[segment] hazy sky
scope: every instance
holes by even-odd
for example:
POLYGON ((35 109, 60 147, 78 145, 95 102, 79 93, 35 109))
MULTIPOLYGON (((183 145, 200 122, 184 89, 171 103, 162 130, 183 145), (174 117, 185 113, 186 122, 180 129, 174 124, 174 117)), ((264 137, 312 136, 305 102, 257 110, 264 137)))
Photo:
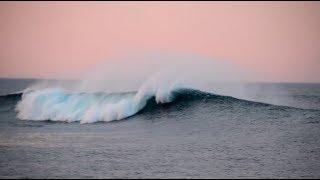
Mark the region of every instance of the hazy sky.
MULTIPOLYGON (((164 53, 197 54, 218 60, 228 60, 246 69, 264 74, 266 78, 261 80, 287 81, 320 82, 320 2, 147 2, 0 2, 0 77, 58 77, 83 71, 102 61, 111 61, 113 57, 129 55, 134 52, 145 53, 149 52, 164 53)), ((126 65, 134 66, 134 62, 129 59, 126 65)))

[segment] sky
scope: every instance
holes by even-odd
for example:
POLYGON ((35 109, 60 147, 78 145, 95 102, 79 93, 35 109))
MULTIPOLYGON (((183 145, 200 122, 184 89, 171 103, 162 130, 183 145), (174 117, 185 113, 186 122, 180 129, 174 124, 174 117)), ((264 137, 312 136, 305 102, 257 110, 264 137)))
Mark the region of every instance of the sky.
POLYGON ((197 54, 220 61, 229 61, 246 70, 262 74, 264 78, 258 81, 297 82, 320 82, 320 2, 0 2, 0 77, 23 78, 51 78, 67 76, 85 71, 102 62, 111 63, 118 57, 127 57, 126 66, 135 66, 134 60, 130 60, 130 53, 158 53, 197 54))

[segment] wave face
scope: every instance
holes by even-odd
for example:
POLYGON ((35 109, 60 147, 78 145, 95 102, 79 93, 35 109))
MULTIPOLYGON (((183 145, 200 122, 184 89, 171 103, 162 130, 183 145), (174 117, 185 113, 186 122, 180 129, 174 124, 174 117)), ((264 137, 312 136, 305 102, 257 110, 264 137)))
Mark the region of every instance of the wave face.
POLYGON ((208 107, 212 109, 227 108, 233 109, 233 106, 240 106, 246 109, 252 107, 264 107, 269 106, 280 110, 286 108, 273 105, 243 100, 227 96, 216 95, 211 93, 205 92, 199 90, 184 88, 175 88, 168 91, 151 90, 147 88, 142 88, 136 92, 113 93, 95 92, 97 93, 73 92, 69 92, 61 89, 47 88, 49 89, 34 90, 20 94, 5 96, 5 98, 11 99, 16 102, 18 98, 22 97, 16 106, 16 110, 18 113, 17 118, 24 120, 32 120, 43 121, 47 120, 54 121, 77 122, 84 123, 92 123, 100 121, 109 121, 125 119, 138 113, 146 113, 150 112, 153 113, 168 105, 176 111, 179 111, 183 108, 188 106, 195 107, 197 106, 205 109, 208 107))

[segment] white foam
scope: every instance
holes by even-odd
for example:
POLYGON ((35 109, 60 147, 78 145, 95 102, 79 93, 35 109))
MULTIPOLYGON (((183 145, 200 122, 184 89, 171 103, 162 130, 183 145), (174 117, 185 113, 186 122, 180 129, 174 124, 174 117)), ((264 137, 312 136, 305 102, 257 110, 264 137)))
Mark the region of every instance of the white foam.
POLYGON ((108 94, 106 93, 90 93, 72 92, 59 88, 50 88, 26 90, 23 95, 21 101, 18 102, 16 109, 18 112, 18 118, 24 120, 41 120, 64 121, 69 122, 80 121, 80 123, 91 123, 99 121, 110 121, 123 119, 135 114, 145 106, 148 99, 154 96, 157 103, 169 103, 172 99, 172 91, 177 88, 183 86, 176 82, 166 84, 160 81, 155 81, 155 79, 149 79, 146 83, 145 82, 137 92, 127 93, 108 94))

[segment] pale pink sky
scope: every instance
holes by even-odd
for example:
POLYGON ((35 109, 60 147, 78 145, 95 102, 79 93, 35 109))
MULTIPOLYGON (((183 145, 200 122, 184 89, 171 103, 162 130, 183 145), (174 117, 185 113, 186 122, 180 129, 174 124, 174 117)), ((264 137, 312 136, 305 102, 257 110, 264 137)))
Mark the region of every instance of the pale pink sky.
MULTIPOLYGON (((124 56, 133 52, 165 52, 197 54, 215 59, 226 59, 246 68, 263 74, 270 79, 276 81, 289 81, 320 82, 320 2, 314 2, 0 2, 0 77, 56 77, 69 72, 80 72, 89 68, 100 62, 120 55, 124 56)), ((128 62, 130 66, 135 62, 128 62)))

